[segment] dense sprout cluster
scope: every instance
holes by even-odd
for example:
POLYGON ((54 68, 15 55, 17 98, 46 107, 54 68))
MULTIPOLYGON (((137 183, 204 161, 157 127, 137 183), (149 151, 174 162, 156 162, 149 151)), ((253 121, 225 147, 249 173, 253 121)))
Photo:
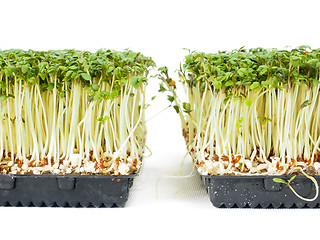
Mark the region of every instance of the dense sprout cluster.
POLYGON ((197 52, 192 52, 185 57, 185 61, 180 72, 183 79, 188 85, 196 86, 200 82, 203 91, 207 83, 211 85, 215 90, 228 92, 237 87, 248 87, 252 90, 263 88, 280 88, 286 85, 292 86, 294 84, 300 85, 303 83, 309 85, 318 85, 319 81, 320 57, 320 49, 315 49, 311 50, 308 46, 302 46, 296 49, 288 50, 267 49, 259 48, 250 49, 248 51, 243 48, 229 52, 221 52, 213 54, 209 54, 197 52))
POLYGON ((175 108, 180 115, 183 129, 183 134, 187 142, 188 149, 202 174, 290 174, 300 169, 308 171, 312 174, 320 174, 320 126, 319 122, 320 114, 319 78, 320 62, 320 49, 310 49, 307 45, 294 49, 289 50, 267 49, 257 48, 248 50, 244 49, 209 54, 198 52, 189 52, 179 72, 180 78, 186 89, 188 96, 188 103, 181 103, 175 94, 175 86, 169 86, 170 79, 165 68, 161 68, 161 78, 166 86, 160 91, 170 91, 173 95, 168 97, 175 103, 175 108))
POLYGON ((42 91, 52 90, 55 84, 58 91, 61 97, 65 96, 64 92, 69 89, 63 89, 63 85, 69 85, 75 82, 81 82, 82 86, 88 90, 97 91, 98 87, 93 79, 113 85, 113 93, 108 93, 98 94, 99 97, 118 96, 122 85, 127 83, 128 79, 134 77, 130 83, 136 88, 142 83, 147 81, 145 74, 150 66, 154 66, 152 59, 129 50, 124 52, 113 51, 109 50, 99 50, 94 53, 86 51, 68 50, 36 51, 10 50, 0 51, 0 73, 1 79, 0 92, 2 100, 9 96, 5 94, 6 86, 18 81, 34 84, 38 84, 42 91))
POLYGON ((48 172, 60 174, 68 173, 101 174, 128 174, 136 171, 140 166, 145 137, 145 126, 143 122, 145 105, 145 88, 149 68, 155 65, 152 59, 129 50, 122 52, 107 50, 99 50, 94 53, 85 51, 69 50, 39 51, 7 50, 0 53, 0 149, 1 173, 43 173, 48 172))

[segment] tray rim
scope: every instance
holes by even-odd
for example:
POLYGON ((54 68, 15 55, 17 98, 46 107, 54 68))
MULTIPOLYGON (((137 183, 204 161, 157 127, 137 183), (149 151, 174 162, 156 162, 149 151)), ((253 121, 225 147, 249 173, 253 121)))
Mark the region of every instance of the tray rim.
POLYGON ((83 174, 84 175, 76 174, 0 174, 0 178, 6 177, 17 178, 133 178, 139 175, 139 172, 136 172, 138 173, 127 175, 102 175, 104 174, 99 175, 95 175, 83 174))
MULTIPOLYGON (((238 178, 243 179, 250 179, 248 178, 257 179, 275 178, 289 178, 295 176, 296 176, 297 179, 307 179, 306 176, 302 175, 293 175, 295 174, 287 175, 241 175, 243 176, 235 175, 204 175, 200 173, 199 173, 201 177, 208 178, 222 178, 226 179, 229 178, 234 179, 238 178)), ((320 180, 320 175, 310 175, 313 177, 318 180, 320 180)))

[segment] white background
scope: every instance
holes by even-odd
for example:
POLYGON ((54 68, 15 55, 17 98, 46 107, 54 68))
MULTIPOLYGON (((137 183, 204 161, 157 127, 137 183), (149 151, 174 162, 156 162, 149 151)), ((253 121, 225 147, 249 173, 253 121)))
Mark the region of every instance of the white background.
MULTIPOLYGON (((159 67, 164 65, 168 66, 172 75, 177 78, 176 70, 186 53, 182 48, 204 51, 230 50, 244 46, 251 47, 281 48, 306 44, 314 48, 320 48, 319 15, 319 1, 269 1, 204 1, 200 0, 186 1, 163 0, 155 1, 98 1, 94 0, 82 1, 32 1, 6 1, 0 0, 0 49, 16 48, 42 50, 71 48, 94 51, 100 48, 109 48, 117 50, 128 48, 152 57, 159 67)), ((293 239, 299 237, 318 238, 318 228, 319 210, 283 210, 241 209, 217 209, 212 206, 199 176, 183 177, 179 176, 180 166, 186 152, 181 133, 179 119, 173 109, 169 109, 148 122, 148 145, 154 154, 149 158, 145 159, 143 171, 136 180, 126 207, 122 209, 72 209, 50 208, 0 208, 0 240, 9 237, 53 239, 62 238, 92 238, 107 239, 111 237, 134 239, 210 238, 280 238, 293 239)), ((168 105, 165 96, 159 96, 152 102, 147 114, 149 118, 168 105)), ((151 78, 148 90, 148 99, 157 94, 158 80, 151 78)), ((193 171, 189 156, 185 161, 182 175, 186 176, 193 171)))

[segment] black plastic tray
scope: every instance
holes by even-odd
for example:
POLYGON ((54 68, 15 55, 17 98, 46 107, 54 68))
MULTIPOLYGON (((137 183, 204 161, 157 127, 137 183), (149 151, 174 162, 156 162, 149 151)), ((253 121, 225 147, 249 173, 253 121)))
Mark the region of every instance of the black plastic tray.
MULTIPOLYGON (((320 208, 320 196, 314 201, 310 202, 302 200, 296 196, 293 193, 286 184, 273 182, 273 177, 281 178, 288 181, 292 176, 232 176, 210 175, 201 175, 210 196, 210 200, 215 207, 222 208, 320 208)), ((295 189, 297 193, 306 198, 314 198, 316 190, 313 182, 304 176, 299 175, 289 184, 295 189)), ((314 177, 320 186, 320 176, 314 176, 314 177)))
POLYGON ((132 186, 134 177, 138 174, 125 176, 121 175, 20 175, 2 174, 0 177, 0 206, 17 206, 58 207, 123 207, 128 200, 129 188, 132 186))

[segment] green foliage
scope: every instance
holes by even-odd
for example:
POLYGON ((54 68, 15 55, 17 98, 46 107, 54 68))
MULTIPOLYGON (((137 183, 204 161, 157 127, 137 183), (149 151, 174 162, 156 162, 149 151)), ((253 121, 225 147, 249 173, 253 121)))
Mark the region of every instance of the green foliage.
POLYGON ((306 107, 312 103, 312 101, 308 100, 304 101, 301 105, 301 109, 302 108, 306 107))
POLYGON ((285 179, 277 178, 273 178, 273 181, 277 183, 283 183, 287 185, 288 185, 295 179, 297 175, 292 176, 288 181, 283 180, 285 179))
POLYGON ((172 96, 168 95, 167 97, 170 102, 172 103, 174 100, 174 96, 172 96))
POLYGON ((81 75, 83 78, 83 79, 88 81, 91 80, 91 76, 87 73, 81 73, 81 75))
POLYGON ((288 183, 284 180, 279 178, 273 178, 273 181, 277 183, 282 183, 286 184, 288 183))
POLYGON ((14 98, 14 96, 10 94, 8 95, 0 94, 0 101, 3 101, 11 97, 12 98, 14 98))
POLYGON ((98 91, 99 89, 99 85, 95 83, 94 82, 91 86, 91 89, 94 91, 98 91))
POLYGON ((242 126, 243 121, 243 117, 241 117, 236 121, 236 125, 237 129, 240 129, 242 126))
POLYGON ((258 118, 261 122, 263 126, 267 121, 272 122, 272 119, 268 117, 257 117, 257 120, 258 118))
POLYGON ((259 89, 261 85, 260 84, 259 82, 254 82, 250 85, 250 89, 252 90, 259 89))
POLYGON ((104 122, 110 119, 110 116, 103 116, 105 117, 102 116, 98 118, 97 121, 102 122, 104 122))
POLYGON ((245 98, 244 102, 249 108, 252 104, 252 100, 248 98, 245 98))
POLYGON ((164 92, 168 90, 163 86, 163 83, 160 83, 159 93, 160 92, 164 92))
MULTIPOLYGON (((12 49, 8 50, 0 51, 0 76, 2 76, 0 80, 0 94, 6 90, 6 80, 9 85, 15 81, 21 81, 33 84, 38 84, 42 91, 51 91, 56 87, 60 96, 64 98, 66 90, 61 89, 66 81, 70 90, 72 84, 80 82, 82 87, 87 91, 94 92, 91 99, 101 101, 101 98, 113 98, 120 94, 120 90, 124 84, 130 84, 135 88, 147 83, 147 75, 150 67, 156 66, 151 58, 143 56, 142 54, 127 50, 122 52, 110 50, 99 50, 94 53, 86 51, 68 50, 40 51, 12 49), (109 93, 99 92, 99 81, 107 82, 108 84, 113 85, 113 92, 109 93)), ((0 99, 5 100, 8 96, 2 94, 0 99)))
POLYGON ((0 95, 0 101, 3 101, 7 99, 7 96, 5 95, 0 95))
POLYGON ((163 74, 167 74, 168 72, 168 68, 165 66, 158 68, 158 71, 162 73, 163 74))
POLYGON ((180 111, 179 106, 175 105, 172 107, 175 109, 176 113, 179 113, 180 111))
POLYGON ((192 112, 191 106, 190 103, 183 102, 183 108, 185 113, 189 113, 192 112))
POLYGON ((289 180, 288 183, 292 182, 296 177, 298 175, 296 175, 292 176, 289 180))
POLYGON ((48 86, 47 90, 50 91, 54 89, 54 83, 49 83, 48 86))
POLYGON ((311 84, 315 85, 319 84, 320 62, 320 49, 312 49, 308 46, 301 46, 295 49, 286 50, 255 48, 247 50, 242 48, 228 52, 226 51, 221 51, 217 53, 189 52, 180 70, 179 75, 182 76, 182 80, 188 87, 202 86, 204 82, 210 83, 216 91, 225 91, 232 94, 232 89, 247 86, 252 90, 258 90, 272 88, 281 88, 287 85, 298 84, 311 84))
POLYGON ((146 83, 147 82, 147 78, 143 76, 135 76, 131 78, 131 83, 134 88, 138 88, 141 84, 142 86, 142 83, 146 83))

